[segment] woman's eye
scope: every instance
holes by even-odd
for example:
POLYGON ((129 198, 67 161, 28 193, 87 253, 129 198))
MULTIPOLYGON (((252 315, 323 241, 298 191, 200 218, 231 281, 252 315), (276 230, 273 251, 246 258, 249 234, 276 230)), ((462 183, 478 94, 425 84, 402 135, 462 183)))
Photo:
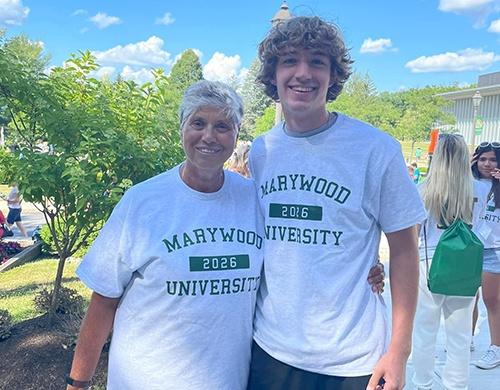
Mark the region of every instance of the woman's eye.
POLYGON ((194 120, 196 121, 191 122, 191 126, 196 129, 199 129, 203 127, 203 122, 198 120, 194 120))
POLYGON ((221 123, 222 124, 218 124, 217 127, 216 127, 219 132, 225 132, 230 130, 230 128, 227 124, 221 123))

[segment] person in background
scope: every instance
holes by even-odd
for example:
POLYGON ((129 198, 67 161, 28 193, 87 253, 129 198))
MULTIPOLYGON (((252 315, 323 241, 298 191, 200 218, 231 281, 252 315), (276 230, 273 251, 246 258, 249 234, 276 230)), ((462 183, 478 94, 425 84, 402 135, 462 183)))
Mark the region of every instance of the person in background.
POLYGON ((420 170, 418 167, 418 166, 417 162, 413 161, 411 165, 412 166, 414 171, 413 174, 413 179, 416 184, 418 184, 420 180, 421 174, 420 170))
POLYGON ((227 169, 234 172, 238 173, 243 176, 249 178, 250 174, 248 167, 248 157, 251 145, 251 143, 247 141, 238 142, 234 152, 227 164, 227 169))
POLYGON ((486 204, 488 189, 484 184, 474 180, 469 167, 469 151, 462 135, 444 134, 440 136, 427 179, 418 187, 427 211, 427 217, 420 229, 420 277, 417 309, 414 326, 412 360, 414 368, 413 383, 419 389, 431 389, 433 381, 435 345, 442 313, 445 321, 447 357, 442 376, 442 383, 447 390, 467 390, 469 370, 471 331, 471 319, 475 298, 452 296, 432 293, 427 286, 427 258, 429 262, 429 267, 437 245, 444 230, 443 226, 449 226, 458 218, 471 225, 476 232, 486 204))
POLYGON ((414 180, 414 167, 412 165, 408 164, 407 167, 408 172, 409 176, 413 182, 414 180))
POLYGON ((25 238, 28 238, 28 234, 22 222, 21 216, 22 208, 21 206, 22 200, 17 184, 18 183, 13 183, 11 187, 12 187, 6 199, 9 211, 7 217, 7 223, 10 230, 14 224, 15 224, 25 238))
POLYGON ((472 172, 475 178, 487 184, 489 191, 486 209, 483 221, 487 227, 488 235, 485 244, 483 267, 482 293, 487 312, 490 334, 490 347, 479 360, 472 362, 478 367, 484 369, 491 369, 500 365, 500 179, 500 142, 483 142, 476 148, 472 160, 472 172))

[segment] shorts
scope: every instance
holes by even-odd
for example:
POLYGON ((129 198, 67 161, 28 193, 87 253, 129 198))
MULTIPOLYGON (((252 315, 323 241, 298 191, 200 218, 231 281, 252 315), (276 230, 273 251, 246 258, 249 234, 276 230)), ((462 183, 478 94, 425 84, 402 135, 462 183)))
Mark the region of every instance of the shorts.
POLYGON ((306 371, 286 364, 275 359, 268 354, 253 341, 251 363, 249 379, 247 390, 343 390, 365 390, 371 376, 351 377, 344 377, 332 376, 306 371))
POLYGON ((9 212, 7 218, 7 223, 11 225, 15 223, 16 222, 21 222, 21 209, 9 208, 9 212))
POLYGON ((483 272, 486 272, 500 274, 500 248, 489 248, 484 250, 483 265, 483 272))

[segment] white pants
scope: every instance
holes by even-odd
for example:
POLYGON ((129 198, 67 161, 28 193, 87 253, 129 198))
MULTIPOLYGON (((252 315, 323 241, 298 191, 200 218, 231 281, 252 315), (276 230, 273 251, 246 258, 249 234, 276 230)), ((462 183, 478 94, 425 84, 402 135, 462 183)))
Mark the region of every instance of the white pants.
POLYGON ((412 380, 416 387, 431 388, 433 380, 434 363, 436 338, 440 326, 441 312, 444 316, 446 336, 446 347, 447 355, 442 377, 442 383, 447 390, 467 390, 468 386, 470 351, 470 345, 472 334, 472 314, 475 297, 454 297, 431 293, 427 286, 425 261, 420 261, 419 293, 416 316, 414 325, 412 359, 415 371, 412 380))

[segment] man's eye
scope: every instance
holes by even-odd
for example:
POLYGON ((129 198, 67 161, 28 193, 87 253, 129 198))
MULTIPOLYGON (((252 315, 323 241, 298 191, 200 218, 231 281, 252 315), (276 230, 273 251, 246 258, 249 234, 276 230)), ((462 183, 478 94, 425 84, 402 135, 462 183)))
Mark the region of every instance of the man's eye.
POLYGON ((326 62, 324 60, 320 59, 313 59, 312 61, 313 65, 318 65, 322 66, 326 64, 326 62))
POLYGON ((295 59, 293 58, 285 58, 282 60, 282 64, 287 64, 285 65, 293 64, 295 63, 295 59))

